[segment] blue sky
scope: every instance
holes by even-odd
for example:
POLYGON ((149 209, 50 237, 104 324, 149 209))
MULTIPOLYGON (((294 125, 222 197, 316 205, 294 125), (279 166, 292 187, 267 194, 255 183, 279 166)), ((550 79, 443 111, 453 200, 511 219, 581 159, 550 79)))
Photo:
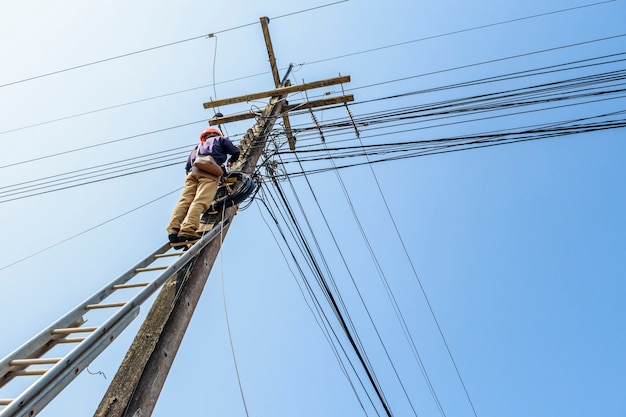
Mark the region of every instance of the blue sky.
MULTIPOLYGON (((4 356, 162 244, 166 240, 165 226, 184 180, 184 158, 214 112, 201 107, 205 101, 267 90, 274 87, 258 18, 267 15, 280 73, 293 62, 292 84, 349 74, 352 80, 342 88, 356 97, 350 111, 355 118, 468 97, 625 69, 619 55, 612 64, 448 89, 440 87, 624 52, 624 1, 423 2, 395 0, 383 4, 352 0, 321 7, 328 3, 236 0, 224 3, 185 1, 170 3, 134 2, 27 1, 0 6, 0 144, 0 192, 14 184, 180 147, 179 165, 16 200, 0 194, 0 216, 4 240, 0 254, 1 322, 0 355, 4 356), (61 154, 34 162, 25 161, 53 154, 61 154)), ((625 149, 623 128, 379 163, 315 174, 282 182, 294 207, 299 197, 319 244, 394 416, 623 416, 626 363, 624 359, 626 208, 623 186, 625 149), (384 284, 390 287, 439 402, 439 408, 402 330, 384 284), (376 258, 374 262, 355 219, 360 223, 376 258)), ((263 205, 256 201, 236 216, 153 415, 187 414, 245 416, 239 383, 250 415, 309 416, 383 415, 379 403, 370 404, 361 388, 356 396, 341 367, 300 290, 301 278, 263 205), (229 331, 239 373, 235 374, 229 331)), ((364 144, 441 139, 560 122, 626 110, 624 95, 613 93, 596 101, 547 110, 555 102, 522 109, 439 119, 423 117, 413 125, 360 126, 364 144)), ((100 358, 39 415, 89 415, 93 413, 148 309, 145 305, 139 318, 100 358)), ((336 135, 326 130, 328 146, 356 145, 354 133, 346 130, 336 135)), ((321 125, 348 119, 344 108, 315 114, 321 125)), ((237 143, 252 121, 225 125, 225 132, 237 143)), ((265 106, 264 100, 220 108, 224 115, 265 106)), ((307 132, 299 135, 299 148, 321 147, 320 136, 307 132)), ((293 125, 313 127, 310 115, 294 115, 293 125)), ((329 161, 316 161, 308 167, 327 168, 329 161)), ((293 104, 307 99, 301 93, 289 98, 293 104)), ((299 171, 295 164, 286 164, 287 172, 299 171)))

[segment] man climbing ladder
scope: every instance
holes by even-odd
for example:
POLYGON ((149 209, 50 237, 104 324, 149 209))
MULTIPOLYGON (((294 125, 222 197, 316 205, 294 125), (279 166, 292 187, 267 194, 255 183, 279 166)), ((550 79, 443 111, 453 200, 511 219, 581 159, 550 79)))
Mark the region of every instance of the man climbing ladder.
POLYGON ((181 248, 185 243, 199 239, 198 229, 201 214, 209 207, 215 196, 221 175, 225 173, 223 165, 226 161, 228 166, 239 159, 240 149, 232 143, 228 137, 224 137, 218 129, 208 128, 201 133, 200 142, 190 153, 185 168, 187 174, 181 196, 172 213, 171 219, 167 227, 168 239, 174 245, 180 243, 181 248))

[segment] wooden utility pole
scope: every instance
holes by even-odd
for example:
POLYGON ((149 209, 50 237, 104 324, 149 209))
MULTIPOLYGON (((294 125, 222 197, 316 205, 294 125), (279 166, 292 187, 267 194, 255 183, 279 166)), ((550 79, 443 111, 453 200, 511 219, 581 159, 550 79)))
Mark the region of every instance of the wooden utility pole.
MULTIPOLYGON (((221 246, 222 240, 237 212, 239 206, 233 206, 225 210, 225 217, 231 221, 223 227, 221 238, 212 241, 176 276, 166 283, 156 299, 93 417, 147 417, 151 415, 173 362, 176 354, 221 246)), ((287 121, 285 112, 287 95, 291 92, 326 86, 348 81, 350 77, 341 77, 317 82, 310 85, 289 87, 287 80, 280 82, 267 26, 268 18, 261 18, 262 25, 276 89, 237 98, 204 103, 205 108, 255 99, 262 97, 272 97, 248 135, 240 142, 241 152, 239 161, 233 166, 234 170, 252 174, 262 153, 269 135, 279 117, 287 121)), ((301 104, 308 108, 326 105, 324 101, 301 104)), ((288 136, 292 150, 295 149, 295 141, 289 129, 288 136)), ((225 123, 228 117, 211 119, 212 125, 217 120, 225 123)), ((351 97, 342 101, 352 101, 351 97)))

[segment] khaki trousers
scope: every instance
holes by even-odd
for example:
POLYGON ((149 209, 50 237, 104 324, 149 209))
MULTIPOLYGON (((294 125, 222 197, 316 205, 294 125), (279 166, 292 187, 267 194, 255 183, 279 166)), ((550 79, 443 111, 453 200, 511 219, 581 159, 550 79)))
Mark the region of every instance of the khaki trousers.
POLYGON ((219 177, 211 175, 196 176, 193 172, 187 175, 181 196, 173 211, 170 222, 167 227, 167 232, 172 233, 176 232, 180 235, 199 237, 197 230, 199 226, 200 217, 212 202, 215 196, 218 186, 219 177))

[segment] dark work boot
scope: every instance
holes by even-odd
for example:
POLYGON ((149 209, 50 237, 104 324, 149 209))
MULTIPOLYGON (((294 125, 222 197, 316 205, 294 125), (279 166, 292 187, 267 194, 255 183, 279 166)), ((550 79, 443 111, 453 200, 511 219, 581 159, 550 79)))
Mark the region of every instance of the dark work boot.
POLYGON ((168 234, 168 239, 170 243, 175 243, 179 242, 179 237, 177 232, 173 232, 168 234))

